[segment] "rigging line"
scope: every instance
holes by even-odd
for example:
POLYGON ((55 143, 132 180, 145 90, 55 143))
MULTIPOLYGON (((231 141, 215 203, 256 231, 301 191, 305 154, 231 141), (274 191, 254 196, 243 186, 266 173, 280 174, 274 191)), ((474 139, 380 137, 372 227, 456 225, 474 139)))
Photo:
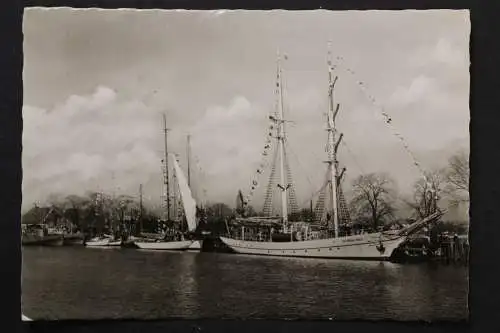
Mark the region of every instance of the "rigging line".
POLYGON ((342 144, 346 147, 346 149, 351 156, 354 162, 358 168, 361 172, 363 174, 365 174, 365 172, 361 165, 357 159, 355 155, 347 144, 345 140, 346 139, 342 140, 342 144))
POLYGON ((325 182, 321 187, 321 188, 313 193, 312 192, 312 196, 308 198, 308 199, 303 202, 301 206, 303 206, 309 202, 313 199, 319 194, 327 187, 328 183, 329 182, 325 182))
POLYGON ((421 166, 420 163, 410 149, 405 139, 397 132, 395 128, 392 124, 392 119, 385 111, 384 107, 378 104, 376 100, 372 95, 368 93, 367 88, 367 84, 362 81, 357 80, 355 76, 355 72, 351 68, 346 65, 340 66, 340 62, 344 62, 343 57, 337 57, 338 61, 339 59, 338 67, 341 67, 346 71, 353 77, 356 82, 358 86, 365 96, 371 103, 381 115, 392 130, 394 135, 402 142, 405 150, 412 160, 414 165, 418 170, 427 182, 427 178, 424 171, 421 166))
POLYGON ((292 155, 296 160, 299 166, 302 170, 305 175, 308 182, 311 188, 311 192, 314 196, 314 186, 307 172, 300 162, 297 155, 295 153, 289 144, 285 141, 287 149, 292 155))

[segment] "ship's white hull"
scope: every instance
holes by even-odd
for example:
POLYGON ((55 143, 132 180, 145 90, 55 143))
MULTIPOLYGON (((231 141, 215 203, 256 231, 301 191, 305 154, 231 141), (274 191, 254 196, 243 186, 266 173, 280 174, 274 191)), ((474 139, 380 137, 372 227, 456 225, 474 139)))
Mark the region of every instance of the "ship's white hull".
POLYGON ((169 250, 173 251, 186 250, 192 245, 193 241, 189 240, 185 240, 187 241, 171 241, 149 242, 135 242, 135 244, 139 249, 152 250, 169 250))
POLYGON ((220 237, 223 242, 236 253, 246 254, 276 256, 293 257, 302 257, 344 259, 371 260, 388 260, 391 256, 393 252, 405 239, 405 237, 395 236, 380 238, 380 233, 373 234, 359 235, 336 238, 321 239, 301 241, 279 242, 270 242, 246 241, 223 237, 220 237))

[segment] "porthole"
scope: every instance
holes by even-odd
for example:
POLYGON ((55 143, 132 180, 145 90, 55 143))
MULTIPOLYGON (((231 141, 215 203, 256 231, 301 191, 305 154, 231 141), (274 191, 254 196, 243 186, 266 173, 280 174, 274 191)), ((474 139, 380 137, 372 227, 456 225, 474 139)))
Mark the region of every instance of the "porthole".
POLYGON ((329 250, 332 251, 332 248, 330 246, 329 250))
POLYGON ((306 252, 304 253, 307 253, 307 249, 303 250, 306 252))

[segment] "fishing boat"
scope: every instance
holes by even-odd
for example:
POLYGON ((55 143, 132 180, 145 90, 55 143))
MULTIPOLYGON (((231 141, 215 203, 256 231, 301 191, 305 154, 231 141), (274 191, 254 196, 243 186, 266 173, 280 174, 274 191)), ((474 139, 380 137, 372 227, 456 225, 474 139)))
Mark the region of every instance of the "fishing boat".
POLYGON ((22 246, 31 246, 35 245, 44 246, 63 246, 63 236, 60 234, 53 234, 49 233, 49 228, 44 224, 22 224, 22 246))
POLYGON ((83 245, 83 234, 79 232, 75 232, 73 229, 73 224, 67 225, 58 225, 54 227, 48 227, 48 235, 59 235, 63 240, 63 245, 67 246, 76 245, 83 245))
POLYGON ((63 245, 68 246, 79 245, 83 245, 84 243, 84 234, 79 231, 75 231, 75 227, 72 223, 68 223, 65 225, 61 226, 57 228, 57 233, 62 235, 63 239, 63 245))
POLYGON ((40 216, 40 211, 39 207, 35 205, 35 211, 38 212, 37 216, 34 221, 38 220, 38 223, 25 223, 21 225, 21 235, 22 245, 31 246, 31 245, 50 246, 63 246, 63 237, 62 233, 52 228, 46 223, 48 218, 55 211, 54 207, 52 207, 46 212, 44 216, 40 216))
POLYGON ((83 234, 78 232, 74 233, 75 232, 71 232, 69 233, 64 233, 63 236, 63 245, 68 246, 79 245, 83 245, 84 243, 84 238, 83 234))
MULTIPOLYGON (((270 146, 270 137, 275 138, 277 146, 275 158, 279 157, 279 166, 273 164, 270 179, 273 179, 277 168, 280 172, 279 185, 269 183, 263 210, 271 211, 268 201, 272 189, 277 187, 281 193, 281 216, 255 217, 251 218, 243 216, 236 219, 236 227, 226 236, 220 236, 221 241, 234 252, 244 254, 292 257, 310 257, 367 260, 389 260, 396 249, 411 235, 425 226, 438 220, 444 213, 437 210, 423 219, 397 231, 386 232, 382 231, 366 233, 340 232, 339 221, 348 212, 340 185, 346 168, 339 172, 337 153, 343 135, 338 133, 335 122, 339 109, 339 104, 334 104, 333 95, 334 87, 338 77, 333 78, 333 68, 330 60, 328 61, 329 75, 329 107, 326 127, 328 135, 327 148, 327 173, 321 190, 324 195, 317 203, 322 207, 320 215, 322 220, 328 226, 296 222, 290 224, 288 210, 288 200, 295 201, 289 170, 286 164, 285 141, 286 143, 282 73, 279 54, 278 56, 276 82, 276 110, 269 118, 271 122, 269 136, 266 142, 266 149, 270 146)), ((252 185, 252 192, 257 185, 255 180, 252 185)), ((248 208, 248 200, 245 200, 244 205, 248 208)))

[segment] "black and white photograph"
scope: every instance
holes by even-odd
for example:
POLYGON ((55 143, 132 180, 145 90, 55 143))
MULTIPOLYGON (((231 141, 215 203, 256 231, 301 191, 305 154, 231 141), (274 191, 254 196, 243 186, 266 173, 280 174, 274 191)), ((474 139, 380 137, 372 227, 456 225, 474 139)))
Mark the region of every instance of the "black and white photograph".
POLYGON ((53 320, 148 319, 286 319, 438 321, 463 321, 469 318, 469 157, 470 23, 468 10, 378 10, 358 11, 73 9, 32 7, 24 10, 23 126, 21 239, 22 243, 22 319, 26 321, 53 320))

